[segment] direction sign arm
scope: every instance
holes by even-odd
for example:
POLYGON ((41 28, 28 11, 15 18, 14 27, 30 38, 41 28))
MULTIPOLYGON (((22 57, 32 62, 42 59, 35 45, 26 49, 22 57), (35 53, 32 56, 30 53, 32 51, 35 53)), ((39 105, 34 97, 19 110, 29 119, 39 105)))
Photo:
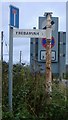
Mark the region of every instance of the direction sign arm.
POLYGON ((22 37, 35 38, 45 38, 46 34, 46 30, 34 29, 14 29, 13 32, 13 36, 16 37, 22 37))

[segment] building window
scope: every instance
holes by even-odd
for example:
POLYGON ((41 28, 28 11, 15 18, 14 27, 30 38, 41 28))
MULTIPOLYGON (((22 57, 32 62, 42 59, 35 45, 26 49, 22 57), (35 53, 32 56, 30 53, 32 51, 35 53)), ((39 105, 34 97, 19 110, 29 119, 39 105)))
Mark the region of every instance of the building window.
POLYGON ((66 45, 66 43, 63 43, 63 45, 66 45))
POLYGON ((38 56, 38 54, 35 55, 38 56))
POLYGON ((30 43, 33 44, 33 42, 30 43))
POLYGON ((38 44, 38 42, 35 43, 38 44))
POLYGON ((32 52, 31 55, 32 56, 33 56, 32 52))
POLYGON ((63 54, 63 57, 65 57, 65 54, 63 54))

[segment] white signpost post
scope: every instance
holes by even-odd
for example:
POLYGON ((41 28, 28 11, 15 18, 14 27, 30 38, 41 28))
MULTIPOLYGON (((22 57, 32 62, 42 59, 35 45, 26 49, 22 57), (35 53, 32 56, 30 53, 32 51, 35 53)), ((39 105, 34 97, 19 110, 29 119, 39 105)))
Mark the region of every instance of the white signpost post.
POLYGON ((11 88, 13 88, 12 84, 13 78, 13 27, 19 28, 19 9, 11 5, 10 6, 10 19, 9 32, 9 69, 8 82, 8 94, 9 98, 8 96, 9 106, 9 110, 12 111, 12 93, 13 89, 11 88))

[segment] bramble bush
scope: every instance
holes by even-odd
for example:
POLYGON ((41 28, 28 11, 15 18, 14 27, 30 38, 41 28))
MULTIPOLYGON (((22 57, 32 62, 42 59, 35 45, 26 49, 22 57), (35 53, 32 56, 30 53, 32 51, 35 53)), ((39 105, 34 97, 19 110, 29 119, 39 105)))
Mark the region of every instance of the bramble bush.
POLYGON ((46 104, 46 100, 45 87, 44 82, 45 84, 45 75, 40 73, 39 71, 39 73, 31 74, 30 71, 29 66, 25 66, 25 67, 21 65, 17 64, 13 66, 13 109, 12 113, 9 112, 8 101, 8 64, 4 62, 3 65, 3 88, 2 95, 3 93, 2 103, 3 103, 2 107, 3 115, 2 120, 17 120, 30 119, 30 118, 34 120, 38 119, 41 120, 41 119, 48 120, 68 120, 68 97, 66 100, 65 97, 67 97, 65 93, 68 92, 68 88, 67 90, 66 88, 61 88, 59 84, 53 82, 53 86, 52 84, 53 90, 52 95, 52 99, 50 104, 46 104), (65 92, 64 93, 64 89, 67 91, 65 92))

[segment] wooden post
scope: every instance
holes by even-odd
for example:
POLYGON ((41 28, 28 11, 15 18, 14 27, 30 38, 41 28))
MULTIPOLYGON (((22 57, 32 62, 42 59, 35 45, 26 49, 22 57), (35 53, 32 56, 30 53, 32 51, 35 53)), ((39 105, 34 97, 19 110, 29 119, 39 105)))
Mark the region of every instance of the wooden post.
POLYGON ((46 13, 46 22, 47 20, 46 25, 46 44, 47 42, 46 51, 46 84, 45 82, 46 90, 46 94, 47 98, 49 98, 50 99, 52 91, 52 77, 51 64, 51 42, 52 34, 51 21, 51 14, 53 13, 46 13))

